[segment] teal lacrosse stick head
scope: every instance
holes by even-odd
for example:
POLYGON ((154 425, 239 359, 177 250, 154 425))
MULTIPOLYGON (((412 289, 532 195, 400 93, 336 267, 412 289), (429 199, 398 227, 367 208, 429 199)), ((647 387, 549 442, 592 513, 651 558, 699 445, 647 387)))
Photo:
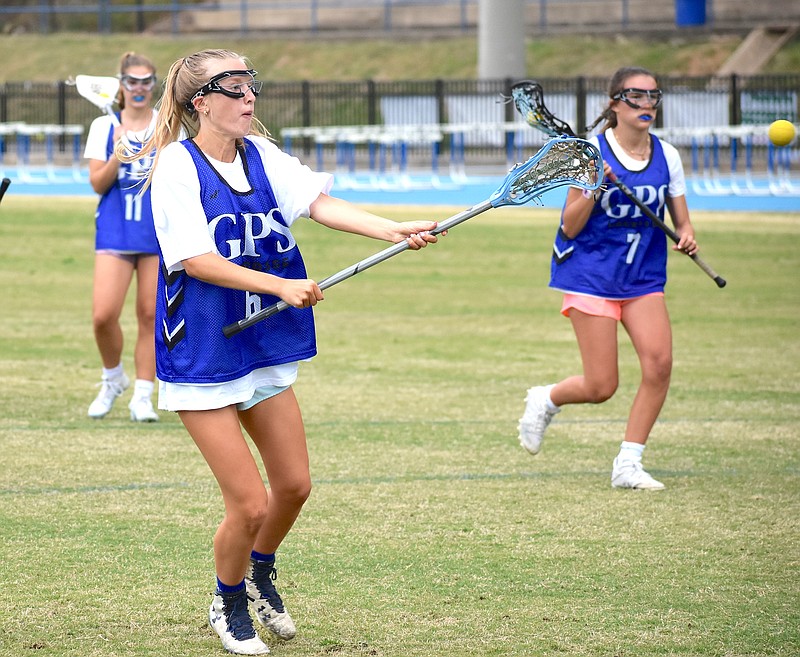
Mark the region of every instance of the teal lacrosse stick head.
POLYGON ((599 149, 588 141, 579 138, 562 136, 551 139, 529 160, 514 167, 504 181, 503 185, 493 193, 489 201, 494 208, 506 205, 522 205, 552 189, 566 185, 592 191, 600 187, 603 177, 603 160, 599 149))

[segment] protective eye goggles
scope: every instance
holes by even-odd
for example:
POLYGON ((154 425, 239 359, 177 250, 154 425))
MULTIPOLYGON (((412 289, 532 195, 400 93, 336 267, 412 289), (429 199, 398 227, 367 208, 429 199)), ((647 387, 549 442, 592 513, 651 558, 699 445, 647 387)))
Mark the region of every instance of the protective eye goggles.
POLYGON ((186 106, 189 111, 194 112, 195 110, 193 103, 194 100, 203 96, 208 93, 219 93, 228 97, 237 99, 245 97, 247 91, 252 91, 254 96, 258 97, 263 86, 263 82, 254 79, 258 71, 251 69, 245 70, 235 70, 225 71, 214 76, 192 96, 186 106), (248 76, 248 80, 239 82, 230 80, 227 78, 237 77, 248 76))
POLYGON ((156 76, 152 74, 144 77, 139 77, 127 74, 120 76, 120 83, 126 90, 131 91, 138 89, 142 89, 146 91, 151 91, 154 87, 156 83, 156 76))
POLYGON ((643 109, 643 103, 648 103, 650 108, 657 109, 662 104, 663 98, 663 92, 659 89, 648 90, 635 88, 628 88, 620 91, 611 98, 614 100, 621 100, 633 109, 643 109))

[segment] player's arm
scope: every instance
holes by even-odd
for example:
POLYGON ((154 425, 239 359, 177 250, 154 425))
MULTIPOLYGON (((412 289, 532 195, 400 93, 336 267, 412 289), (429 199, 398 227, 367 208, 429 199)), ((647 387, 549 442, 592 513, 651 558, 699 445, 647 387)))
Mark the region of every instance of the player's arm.
POLYGON ((247 290, 252 292, 277 296, 290 305, 299 308, 312 306, 325 297, 315 281, 308 279, 286 279, 244 267, 231 262, 216 253, 206 253, 182 260, 181 264, 188 275, 199 280, 219 286, 234 289, 247 290))
MULTIPOLYGON (((89 182, 95 192, 101 195, 108 191, 118 179, 120 162, 113 154, 107 155, 107 145, 109 132, 112 128, 110 120, 106 115, 95 119, 91 124, 84 153, 84 157, 88 159, 89 182)), ((121 133, 121 126, 113 127, 113 142, 117 141, 121 133)))
POLYGON ((593 196, 588 196, 584 195, 581 189, 570 187, 567 193, 567 197, 562 214, 562 231, 568 239, 574 239, 582 231, 586 224, 593 209, 595 202, 593 196))
POLYGON ((437 241, 437 237, 427 232, 436 228, 436 222, 430 221, 398 222, 370 213, 347 201, 322 193, 309 207, 311 219, 330 228, 396 243, 407 238, 410 248, 417 249, 437 241))
POLYGON ((699 250, 695 238, 694 229, 690 219, 687 202, 685 196, 672 197, 668 196, 665 200, 676 231, 680 239, 678 243, 672 246, 673 250, 694 254, 699 250))
POLYGON ((691 254, 696 253, 698 249, 695 239, 695 232, 691 222, 686 197, 686 187, 685 176, 681 158, 676 148, 670 144, 662 142, 662 147, 666 158, 670 176, 669 186, 665 201, 676 232, 680 241, 672 246, 673 250, 682 251, 691 254))
MULTIPOLYGON (((562 231, 568 239, 574 239, 584 228, 599 197, 601 190, 589 191, 574 187, 569 187, 564 208, 562 212, 562 231)), ((612 170, 606 161, 604 164, 604 175, 608 175, 612 170)))
POLYGON ((91 159, 88 166, 89 172, 89 181, 92 188, 96 193, 102 195, 111 188, 118 179, 120 162, 113 154, 106 161, 91 159))

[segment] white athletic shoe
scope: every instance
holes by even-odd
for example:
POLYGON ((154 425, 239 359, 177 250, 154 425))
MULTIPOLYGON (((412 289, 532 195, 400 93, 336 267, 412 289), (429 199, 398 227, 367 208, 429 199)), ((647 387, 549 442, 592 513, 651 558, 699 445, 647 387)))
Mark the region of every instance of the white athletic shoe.
POLYGON ((233 654, 250 655, 269 654, 269 648, 257 635, 247 607, 247 593, 243 590, 237 593, 227 594, 215 593, 209 612, 209 621, 211 626, 220 637, 224 649, 233 654))
POLYGON ((611 485, 615 488, 622 488, 642 490, 660 490, 665 488, 664 484, 656 480, 648 473, 643 468, 640 462, 628 460, 620 461, 618 456, 614 461, 611 477, 611 485))
POLYGON ((137 422, 157 422, 160 418, 154 410, 150 398, 133 398, 129 404, 130 416, 131 420, 137 422))
POLYGON ((119 378, 113 379, 107 378, 104 374, 100 384, 100 391, 95 399, 91 404, 88 410, 88 416, 95 419, 100 419, 109 413, 115 401, 130 385, 130 380, 124 372, 119 378))
POLYGON ((544 434, 552 419, 562 409, 550 410, 547 402, 550 392, 554 385, 533 387, 528 390, 525 400, 526 404, 524 413, 519 422, 518 428, 520 444, 530 453, 534 455, 540 451, 544 434))
POLYGON ((286 610, 273 582, 277 577, 277 572, 274 566, 274 562, 262 562, 251 559, 245 577, 246 589, 250 607, 262 625, 278 637, 284 640, 290 640, 295 636, 296 630, 294 622, 286 610))

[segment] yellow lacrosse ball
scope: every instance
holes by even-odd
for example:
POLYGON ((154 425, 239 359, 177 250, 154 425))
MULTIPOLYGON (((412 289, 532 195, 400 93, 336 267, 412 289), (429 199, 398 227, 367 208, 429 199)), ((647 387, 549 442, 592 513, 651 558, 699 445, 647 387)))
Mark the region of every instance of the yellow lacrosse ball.
POLYGON ((795 127, 790 121, 782 119, 781 120, 777 120, 770 124, 768 131, 768 136, 773 145, 780 147, 788 145, 795 137, 795 127))

